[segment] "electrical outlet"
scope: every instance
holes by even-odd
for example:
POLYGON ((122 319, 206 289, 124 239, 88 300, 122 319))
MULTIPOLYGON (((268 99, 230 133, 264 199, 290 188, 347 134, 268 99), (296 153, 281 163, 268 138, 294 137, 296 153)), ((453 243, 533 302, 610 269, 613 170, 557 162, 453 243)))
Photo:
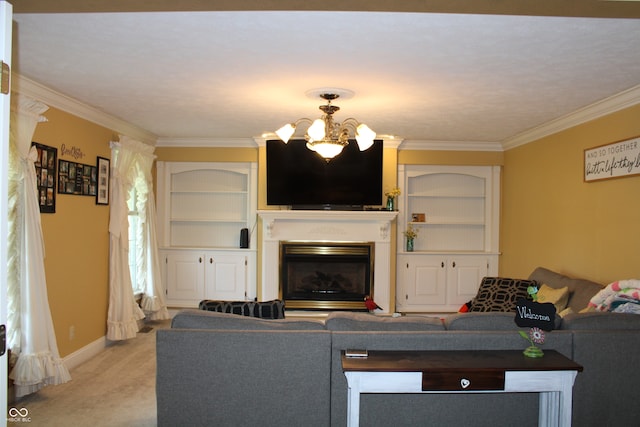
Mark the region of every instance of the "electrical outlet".
POLYGON ((69 331, 69 340, 73 340, 75 337, 75 326, 70 326, 69 331))

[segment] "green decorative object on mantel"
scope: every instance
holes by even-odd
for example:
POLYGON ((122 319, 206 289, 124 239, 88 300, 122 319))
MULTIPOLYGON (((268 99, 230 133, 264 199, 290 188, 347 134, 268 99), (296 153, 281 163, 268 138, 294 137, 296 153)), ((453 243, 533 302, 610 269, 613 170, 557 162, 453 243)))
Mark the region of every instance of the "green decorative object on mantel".
POLYGON ((387 196, 386 206, 386 210, 391 211, 395 211, 395 198, 390 196, 387 196))
POLYGON ((400 188, 396 187, 391 190, 384 193, 387 198, 386 201, 386 205, 385 209, 389 211, 395 211, 396 209, 396 204, 395 206, 396 199, 401 193, 400 188))

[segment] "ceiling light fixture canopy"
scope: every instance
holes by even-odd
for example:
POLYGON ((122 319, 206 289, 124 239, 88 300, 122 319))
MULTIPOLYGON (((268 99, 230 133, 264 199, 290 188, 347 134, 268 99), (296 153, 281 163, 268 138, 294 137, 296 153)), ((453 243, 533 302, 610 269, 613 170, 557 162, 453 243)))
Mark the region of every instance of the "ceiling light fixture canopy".
POLYGON ((297 125, 304 122, 310 123, 305 136, 307 148, 316 152, 328 162, 342 152, 343 148, 349 144, 350 131, 353 132, 360 151, 366 150, 372 146, 376 135, 369 127, 353 118, 347 118, 341 123, 335 122, 332 115, 341 108, 330 103, 341 95, 333 93, 321 93, 320 97, 328 102, 318 107, 324 113, 321 118, 314 120, 307 118, 302 118, 293 123, 286 124, 276 131, 277 136, 285 143, 294 135, 297 125))

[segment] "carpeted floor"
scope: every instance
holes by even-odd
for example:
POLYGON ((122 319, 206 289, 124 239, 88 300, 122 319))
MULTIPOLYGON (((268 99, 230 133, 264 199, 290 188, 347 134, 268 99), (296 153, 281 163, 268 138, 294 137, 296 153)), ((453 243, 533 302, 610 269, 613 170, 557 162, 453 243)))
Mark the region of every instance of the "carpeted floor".
MULTIPOLYGON (((156 410, 155 377, 156 368, 155 345, 156 329, 169 327, 170 320, 145 322, 145 326, 153 329, 139 333, 135 339, 112 343, 101 353, 71 371, 72 380, 68 383, 56 386, 48 386, 33 395, 24 397, 9 406, 20 409, 27 408, 30 421, 26 424, 33 427, 38 426, 55 427, 59 426, 122 427, 143 427, 156 426, 156 410)), ((7 423, 13 425, 23 423, 7 423)))

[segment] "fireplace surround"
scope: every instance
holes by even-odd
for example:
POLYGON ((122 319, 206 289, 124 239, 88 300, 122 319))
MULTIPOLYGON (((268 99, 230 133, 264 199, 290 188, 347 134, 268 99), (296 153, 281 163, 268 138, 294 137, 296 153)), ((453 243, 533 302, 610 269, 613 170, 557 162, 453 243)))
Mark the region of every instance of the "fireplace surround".
MULTIPOLYGON (((374 295, 377 303, 383 308, 382 313, 392 313, 394 308, 390 306, 392 282, 391 277, 391 223, 398 214, 394 211, 349 211, 295 210, 259 210, 258 214, 262 222, 261 279, 261 300, 280 299, 282 279, 280 260, 281 245, 294 242, 321 246, 345 244, 352 245, 371 245, 374 255, 371 268, 372 277, 370 293, 374 295)), ((295 303, 285 304, 288 310, 297 308, 290 305, 295 303)), ((301 310, 315 309, 301 306, 301 310)))

